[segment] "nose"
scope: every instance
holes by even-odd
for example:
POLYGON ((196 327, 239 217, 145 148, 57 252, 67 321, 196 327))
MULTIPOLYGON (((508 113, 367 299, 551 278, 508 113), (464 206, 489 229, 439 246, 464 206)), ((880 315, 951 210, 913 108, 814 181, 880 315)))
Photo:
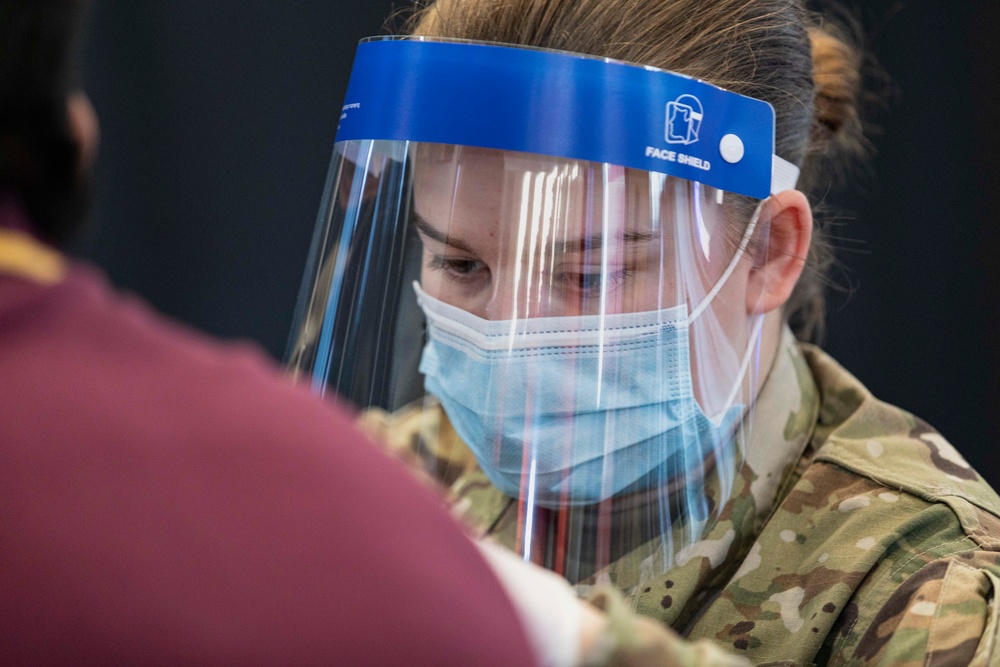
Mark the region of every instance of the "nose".
POLYGON ((539 275, 531 277, 521 274, 519 281, 514 275, 496 275, 489 294, 482 306, 479 316, 492 321, 543 317, 574 314, 565 311, 564 306, 551 289, 551 285, 541 280, 539 275))
POLYGON ((491 289, 482 307, 481 317, 493 321, 508 320, 524 316, 523 312, 519 312, 515 291, 515 281, 513 275, 496 275, 491 289))

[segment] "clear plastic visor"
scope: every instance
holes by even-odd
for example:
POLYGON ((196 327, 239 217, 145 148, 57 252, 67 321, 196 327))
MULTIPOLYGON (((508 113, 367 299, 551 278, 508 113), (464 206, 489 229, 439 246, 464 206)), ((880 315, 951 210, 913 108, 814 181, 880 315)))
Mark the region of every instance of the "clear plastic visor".
POLYGON ((351 141, 338 143, 292 336, 289 365, 319 391, 336 390, 381 425, 383 438, 422 457, 480 530, 575 581, 589 581, 604 573, 628 587, 669 568, 679 550, 697 541, 731 494, 743 454, 756 385, 761 317, 750 295, 749 275, 766 247, 767 223, 757 218, 757 201, 672 176, 601 163, 483 148, 406 142, 351 141), (626 564, 644 562, 645 574, 626 564))

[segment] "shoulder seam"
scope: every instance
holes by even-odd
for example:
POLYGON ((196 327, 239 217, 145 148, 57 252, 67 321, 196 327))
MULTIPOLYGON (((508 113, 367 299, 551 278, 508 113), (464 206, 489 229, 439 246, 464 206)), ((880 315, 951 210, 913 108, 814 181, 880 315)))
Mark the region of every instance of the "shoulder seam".
POLYGON ((929 502, 943 502, 950 498, 961 499, 982 510, 1000 518, 1000 508, 990 506, 983 500, 967 492, 950 485, 935 485, 919 486, 895 477, 886 471, 873 471, 858 461, 852 452, 837 451, 832 453, 828 440, 816 454, 815 461, 821 461, 839 466, 889 488, 905 492, 929 502))

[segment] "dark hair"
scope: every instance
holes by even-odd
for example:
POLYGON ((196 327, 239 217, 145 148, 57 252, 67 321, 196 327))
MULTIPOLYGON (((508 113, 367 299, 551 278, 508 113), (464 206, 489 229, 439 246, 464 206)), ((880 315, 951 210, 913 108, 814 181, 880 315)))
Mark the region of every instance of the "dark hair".
MULTIPOLYGON (((441 0, 418 9, 409 19, 407 30, 415 34, 509 43, 571 51, 662 68, 696 77, 736 92, 769 102, 776 112, 776 153, 802 168, 798 187, 815 203, 817 195, 822 195, 833 177, 844 172, 842 158, 863 153, 866 146, 857 112, 861 57, 843 33, 807 11, 800 0, 441 0)), ((783 312, 800 339, 814 339, 822 335, 825 310, 825 273, 833 257, 818 221, 806 268, 783 312)), ((745 201, 743 208, 751 210, 757 203, 745 201)), ((737 240, 743 230, 734 231, 737 240)))
POLYGON ((80 148, 71 133, 67 110, 69 96, 76 86, 75 48, 84 9, 84 0, 0 0, 0 192, 20 196, 38 232, 52 243, 62 243, 79 227, 90 205, 90 177, 79 169, 80 148))

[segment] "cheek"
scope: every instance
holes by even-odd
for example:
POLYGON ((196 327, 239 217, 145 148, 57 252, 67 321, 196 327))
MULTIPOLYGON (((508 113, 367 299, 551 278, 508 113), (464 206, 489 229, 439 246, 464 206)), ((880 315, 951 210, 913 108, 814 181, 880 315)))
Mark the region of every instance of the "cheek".
POLYGON ((662 272, 658 266, 654 267, 644 266, 631 273, 626 280, 628 286, 619 294, 620 302, 614 309, 618 312, 645 312, 669 308, 677 305, 676 282, 672 277, 662 272))

